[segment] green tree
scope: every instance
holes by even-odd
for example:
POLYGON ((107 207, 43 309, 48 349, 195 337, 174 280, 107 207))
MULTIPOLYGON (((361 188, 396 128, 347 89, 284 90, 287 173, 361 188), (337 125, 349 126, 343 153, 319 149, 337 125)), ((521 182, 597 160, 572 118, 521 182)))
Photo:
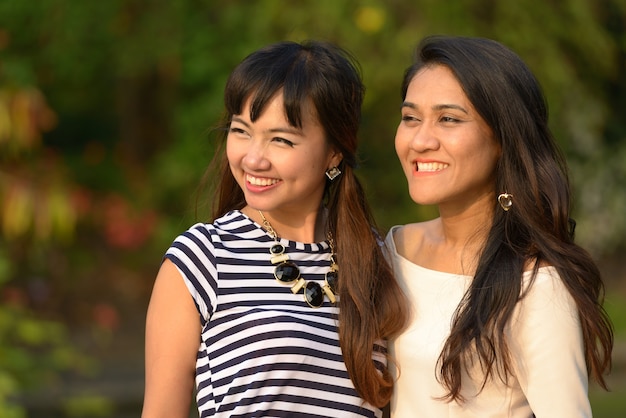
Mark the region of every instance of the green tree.
MULTIPOLYGON (((363 113, 360 173, 381 225, 386 227, 435 216, 434 208, 415 206, 408 196, 404 177, 395 155, 393 140, 399 116, 401 78, 419 40, 430 33, 481 36, 499 40, 520 54, 538 76, 549 100, 553 129, 570 163, 579 242, 599 257, 619 254, 626 249, 626 165, 626 126, 622 121, 626 108, 626 3, 622 0, 565 0, 558 2, 474 0, 345 0, 259 1, 143 0, 112 0, 93 2, 70 0, 2 0, 0 4, 0 252, 5 266, 0 305, 20 293, 29 301, 19 315, 30 322, 32 312, 83 327, 97 329, 104 342, 119 329, 120 316, 143 314, 159 259, 174 236, 206 213, 195 213, 196 198, 203 202, 211 198, 196 187, 214 150, 212 129, 222 113, 222 90, 229 71, 249 52, 272 41, 317 38, 333 41, 353 52, 361 63, 367 90, 363 113), (31 289, 44 283, 47 296, 35 303, 31 289)), ((0 375, 0 387, 20 389, 19 382, 4 384, 0 375)))

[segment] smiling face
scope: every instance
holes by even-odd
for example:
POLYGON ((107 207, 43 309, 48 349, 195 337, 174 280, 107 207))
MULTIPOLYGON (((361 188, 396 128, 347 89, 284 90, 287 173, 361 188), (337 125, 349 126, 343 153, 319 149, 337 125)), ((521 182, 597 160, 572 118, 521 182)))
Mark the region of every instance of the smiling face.
POLYGON ((494 198, 494 173, 496 164, 500 154, 500 147, 494 138, 491 129, 473 107, 453 73, 445 65, 426 66, 418 72, 410 82, 402 109, 402 119, 397 129, 395 140, 396 151, 407 178, 410 196, 416 203, 424 204, 450 205, 462 209, 484 200, 491 206, 494 198))
POLYGON ((318 211, 323 195, 326 179, 325 170, 338 165, 341 159, 340 155, 334 152, 326 139, 324 130, 318 122, 312 105, 302 105, 302 128, 292 126, 285 115, 282 93, 280 90, 268 103, 263 112, 254 122, 250 118, 250 98, 245 102, 241 114, 233 115, 227 139, 226 152, 232 174, 243 191, 247 205, 256 210, 302 216, 318 211))

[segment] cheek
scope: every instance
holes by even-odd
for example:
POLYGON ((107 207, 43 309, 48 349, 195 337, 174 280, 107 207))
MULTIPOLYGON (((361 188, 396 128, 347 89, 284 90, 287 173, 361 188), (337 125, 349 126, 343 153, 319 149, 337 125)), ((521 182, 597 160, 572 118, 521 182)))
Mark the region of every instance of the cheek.
POLYGON ((237 162, 237 161, 240 157, 240 150, 235 146, 233 141, 227 139, 226 144, 226 157, 230 165, 231 165, 237 162))
POLYGON ((499 145, 492 141, 488 149, 489 151, 485 153, 485 160, 489 162, 487 164, 490 169, 490 174, 494 174, 496 167, 501 155, 501 150, 499 145))
POLYGON ((467 159, 468 164, 472 169, 474 176, 478 181, 490 183, 496 180, 494 178, 497 161, 497 154, 493 152, 485 150, 486 151, 478 153, 467 159))
POLYGON ((398 128, 395 138, 394 143, 395 150, 398 157, 401 161, 406 157, 409 149, 409 142, 405 139, 406 135, 402 132, 401 128, 398 128))
POLYGON ((395 137, 394 140, 394 147, 397 155, 400 156, 402 147, 401 145, 402 141, 402 136, 401 129, 399 126, 396 131, 395 137))

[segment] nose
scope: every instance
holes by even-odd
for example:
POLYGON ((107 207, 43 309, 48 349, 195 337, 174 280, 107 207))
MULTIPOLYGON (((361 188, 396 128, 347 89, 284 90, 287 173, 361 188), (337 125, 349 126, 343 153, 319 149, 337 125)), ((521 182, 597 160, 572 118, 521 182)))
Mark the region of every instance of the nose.
POLYGON ((245 167, 245 168, 256 171, 269 169, 271 165, 269 160, 267 157, 267 150, 266 146, 262 141, 250 140, 248 147, 243 157, 242 161, 245 167))
POLYGON ((409 143, 410 148, 418 152, 422 152, 430 150, 435 150, 439 148, 439 141, 434 128, 427 123, 422 123, 416 126, 412 132, 412 136, 409 143))

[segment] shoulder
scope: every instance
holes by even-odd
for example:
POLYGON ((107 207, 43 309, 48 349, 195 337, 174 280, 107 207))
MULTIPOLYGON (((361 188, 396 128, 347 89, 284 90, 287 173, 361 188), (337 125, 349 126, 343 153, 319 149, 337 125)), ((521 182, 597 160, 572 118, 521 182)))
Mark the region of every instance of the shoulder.
POLYGON ((411 254, 415 252, 421 245, 425 237, 427 236, 435 229, 437 222, 436 220, 430 220, 428 221, 408 224, 395 226, 391 228, 388 234, 388 240, 391 240, 397 252, 402 255, 411 254))
POLYGON ((211 223, 197 223, 193 225, 175 239, 175 243, 192 241, 199 245, 206 246, 211 246, 219 243, 240 240, 258 240, 265 235, 262 229, 249 218, 238 210, 233 210, 216 219, 211 223))
MULTIPOLYGON (((537 259, 533 258, 528 260, 527 260, 524 266, 524 272, 531 272, 537 265, 537 259)), ((545 260, 541 260, 538 265, 539 269, 546 268, 552 266, 545 260)))
POLYGON ((576 312, 577 308, 576 303, 555 267, 547 265, 541 265, 537 270, 537 274, 533 277, 532 271, 526 271, 523 276, 523 292, 521 302, 521 306, 527 309, 532 309, 538 312, 547 310, 565 312, 576 312))
POLYGON ((426 222, 422 222, 402 225, 397 225, 391 228, 388 235, 393 237, 394 242, 398 245, 403 245, 407 243, 416 239, 421 239, 425 234, 428 228, 428 224, 430 221, 426 222))
POLYGON ((558 270, 553 266, 547 264, 541 263, 536 270, 536 274, 534 274, 534 262, 533 264, 528 265, 523 274, 523 283, 526 288, 532 288, 536 286, 540 287, 545 286, 565 288, 558 270))

